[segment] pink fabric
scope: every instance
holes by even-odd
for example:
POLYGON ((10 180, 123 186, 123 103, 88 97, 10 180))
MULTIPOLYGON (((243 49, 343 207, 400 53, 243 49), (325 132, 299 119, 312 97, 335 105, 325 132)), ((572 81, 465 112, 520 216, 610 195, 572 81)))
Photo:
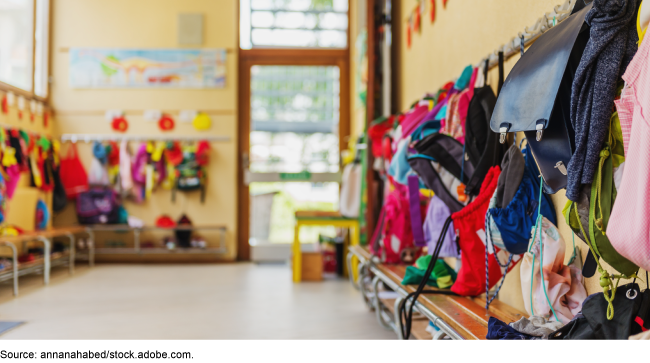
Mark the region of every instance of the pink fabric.
POLYGON ((16 164, 6 168, 6 173, 8 177, 5 182, 6 186, 6 190, 8 199, 12 198, 17 187, 18 183, 20 179, 20 167, 16 164))
POLYGON ((582 309, 582 302, 586 299, 587 294, 581 273, 577 267, 564 265, 565 253, 565 243, 556 227, 544 217, 542 221, 542 228, 541 238, 543 246, 542 256, 540 253, 540 231, 537 231, 531 251, 524 254, 520 271, 521 284, 525 308, 529 314, 556 320, 554 315, 548 303, 549 300, 560 322, 566 324, 582 309), (532 302, 534 311, 531 311, 531 275, 532 277, 532 302), (541 270, 544 275, 544 284, 542 284, 541 270), (540 271, 541 257, 543 257, 543 265, 540 271))
POLYGON ((626 86, 622 93, 621 98, 615 101, 615 103, 619 118, 622 131, 623 140, 624 146, 624 153, 626 157, 628 154, 628 149, 632 126, 633 115, 634 109, 634 94, 632 89, 626 86))
POLYGON ((648 122, 650 114, 650 40, 642 43, 623 77, 630 88, 634 105, 629 144, 630 153, 626 153, 626 161, 621 183, 608 225, 606 233, 613 247, 624 257, 646 270, 650 270, 650 126, 648 122))
POLYGON ((427 104, 422 106, 416 105, 410 112, 406 114, 404 119, 401 123, 402 131, 402 138, 408 137, 421 123, 425 116, 429 112, 427 104))
POLYGON ((474 90, 478 72, 478 68, 475 68, 470 79, 467 89, 461 93, 458 103, 459 112, 459 116, 462 121, 463 129, 464 130, 465 121, 467 117, 468 110, 469 104, 474 94, 474 90))
POLYGON ((460 97, 462 93, 458 93, 450 96, 447 106, 447 111, 445 119, 441 121, 441 128, 440 132, 451 136, 455 138, 459 137, 462 132, 462 127, 460 118, 458 112, 458 102, 460 97))

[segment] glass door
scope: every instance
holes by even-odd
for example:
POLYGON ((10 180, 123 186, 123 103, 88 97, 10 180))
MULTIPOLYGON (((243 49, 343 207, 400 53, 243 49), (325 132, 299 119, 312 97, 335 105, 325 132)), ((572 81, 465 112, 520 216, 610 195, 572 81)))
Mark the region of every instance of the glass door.
MULTIPOLYGON (((295 210, 338 211, 339 187, 340 175, 339 170, 340 70, 338 66, 304 65, 252 65, 250 69, 250 115, 249 152, 245 157, 244 182, 248 185, 250 201, 250 230, 249 241, 251 245, 291 243, 294 237, 295 210)), ((301 230, 301 242, 316 242, 319 234, 333 235, 335 231, 330 227, 306 227, 301 230)))

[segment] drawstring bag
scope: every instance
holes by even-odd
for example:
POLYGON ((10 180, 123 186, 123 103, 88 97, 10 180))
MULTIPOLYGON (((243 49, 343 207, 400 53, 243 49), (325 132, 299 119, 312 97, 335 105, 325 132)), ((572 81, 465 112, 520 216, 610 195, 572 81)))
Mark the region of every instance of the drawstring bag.
MULTIPOLYGON (((486 286, 484 277, 486 272, 490 273, 487 284, 490 289, 497 284, 505 273, 494 256, 499 255, 501 261, 508 255, 497 249, 491 252, 486 260, 485 251, 487 241, 484 228, 484 224, 490 198, 494 193, 500 173, 500 168, 496 165, 488 173, 477 198, 460 211, 451 215, 456 230, 461 251, 461 267, 456 281, 451 289, 455 293, 462 296, 477 296, 484 292, 486 286)), ((515 265, 511 264, 510 269, 515 265)))
MULTIPOLYGON (((650 40, 645 37, 636 55, 628 67, 624 77, 629 87, 621 98, 621 102, 629 104, 627 113, 634 113, 628 116, 631 127, 629 134, 629 145, 625 154, 625 168, 618 193, 616 202, 613 206, 609 225, 606 231, 607 236, 615 250, 621 255, 645 270, 650 270, 650 165, 648 159, 650 148, 650 128, 648 114, 648 109, 639 106, 646 103, 650 96, 648 92, 648 56, 650 52, 650 40), (632 99, 623 100, 628 97, 632 99)), ((621 105, 617 104, 623 127, 625 117, 621 114, 621 105)))
POLYGON ((62 210, 66 207, 67 203, 67 198, 64 185, 63 185, 60 174, 60 166, 57 168, 54 164, 54 160, 49 157, 47 162, 51 163, 52 177, 54 185, 52 196, 52 208, 54 212, 58 212, 62 210))
POLYGON ((420 249, 414 246, 413 234, 411 228, 410 207, 406 187, 396 184, 394 190, 388 194, 381 210, 379 219, 372 237, 372 243, 370 247, 372 253, 380 258, 383 263, 392 264, 398 264, 402 263, 413 264, 420 253, 420 249))
POLYGON ((416 154, 409 156, 408 161, 410 165, 427 187, 433 191, 449 208, 452 213, 459 211, 466 205, 469 199, 462 188, 463 182, 469 180, 474 172, 474 167, 471 161, 465 161, 463 157, 463 145, 450 136, 437 133, 426 137, 415 144, 416 154))
POLYGON ((484 273, 489 270, 489 279, 487 283, 489 288, 495 285, 506 271, 502 270, 495 258, 490 256, 503 253, 497 250, 486 259, 485 252, 486 240, 484 228, 484 222, 490 198, 496 189, 500 169, 497 165, 488 171, 480 192, 477 198, 459 212, 453 214, 446 220, 441 233, 431 257, 431 262, 423 276, 430 276, 443 246, 442 242, 453 221, 461 251, 461 266, 456 279, 450 290, 425 290, 427 281, 423 280, 414 292, 407 295, 402 301, 399 307, 401 333, 406 340, 410 337, 412 314, 414 306, 412 302, 417 300, 421 294, 441 294, 467 296, 477 296, 484 292, 485 284, 484 273))
POLYGON ((75 143, 72 143, 68 149, 67 155, 61 158, 60 165, 60 172, 61 180, 65 188, 65 191, 68 198, 74 198, 81 193, 86 191, 89 189, 88 176, 84 167, 78 155, 77 147, 75 143))
POLYGON ((110 184, 108 174, 105 166, 101 163, 99 159, 93 157, 91 164, 88 176, 88 181, 89 185, 94 186, 107 186, 110 184))
MULTIPOLYGON (((611 320, 614 315, 614 307, 612 302, 616 294, 619 279, 628 279, 636 276, 639 267, 621 255, 615 250, 606 234, 607 229, 610 224, 609 219, 617 192, 614 186, 613 173, 614 157, 613 150, 621 150, 610 146, 616 144, 622 145, 622 140, 617 137, 610 131, 609 139, 605 144, 600 154, 600 158, 594 181, 591 185, 584 185, 580 190, 578 202, 568 201, 563 211, 567 223, 578 237, 588 245, 590 251, 583 269, 583 276, 592 277, 597 269, 600 275, 600 285, 609 304, 609 308, 607 312, 607 318, 611 320), (599 259, 603 259, 620 274, 611 274, 602 267, 599 259)), ((630 226, 629 221, 625 221, 623 225, 630 226)))
POLYGON ((124 192, 128 192, 132 189, 133 185, 132 171, 131 158, 128 148, 128 144, 126 140, 122 140, 119 150, 119 177, 121 190, 124 192))
MULTIPOLYGON (((512 145, 508 152, 514 158, 521 158, 521 163, 525 166, 520 180, 516 174, 512 179, 505 171, 500 174, 498 188, 514 192, 508 204, 498 208, 497 198, 499 190, 495 192, 490 202, 490 206, 486 215, 486 230, 490 241, 499 248, 516 255, 527 252, 530 236, 530 232, 537 221, 538 205, 538 197, 540 193, 540 185, 536 181, 539 171, 528 147, 521 151, 516 145, 512 145)), ((542 193, 541 214, 548 219, 551 223, 556 224, 556 216, 552 201, 548 195, 542 193)), ((509 166, 504 164, 511 159, 504 159, 503 171, 509 166)))
POLYGON ((576 339, 583 340, 588 339, 611 340, 615 339, 626 340, 630 337, 650 329, 650 287, 643 292, 635 282, 619 287, 616 291, 613 303, 616 314, 612 321, 605 318, 610 307, 603 292, 590 295, 582 304, 582 312, 566 325, 550 335, 549 339, 556 340, 563 339, 572 340, 576 339))
MULTIPOLYGON (((424 238, 428 247, 428 253, 432 254, 435 249, 437 241, 441 238, 445 222, 451 215, 449 208, 435 194, 430 200, 423 227, 424 238)), ((447 232, 442 238, 442 246, 439 253, 439 258, 452 257, 456 258, 460 257, 460 249, 457 244, 455 230, 452 222, 447 232)))
POLYGON ((536 224, 533 233, 533 237, 521 263, 520 273, 524 304, 527 312, 532 316, 540 316, 566 324, 577 314, 581 311, 582 303, 587 296, 586 290, 583 283, 583 276, 577 267, 564 265, 565 251, 565 243, 555 225, 545 217, 541 217, 541 222, 536 224))

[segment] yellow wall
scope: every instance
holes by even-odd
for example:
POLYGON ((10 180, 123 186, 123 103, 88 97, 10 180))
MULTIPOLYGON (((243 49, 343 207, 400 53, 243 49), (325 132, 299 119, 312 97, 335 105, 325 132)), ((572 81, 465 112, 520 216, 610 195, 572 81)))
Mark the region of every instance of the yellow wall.
MULTIPOLYGON (((412 46, 408 50, 406 42, 406 27, 408 16, 416 5, 416 0, 405 0, 400 3, 398 22, 400 36, 395 38, 399 48, 399 84, 398 105, 403 110, 427 92, 434 92, 446 82, 459 76, 464 67, 470 64, 476 64, 495 49, 508 41, 527 26, 533 25, 537 19, 564 0, 554 0, 522 1, 518 0, 450 0, 444 10, 441 0, 437 0, 437 16, 433 25, 429 19, 429 15, 423 16, 423 20, 421 32, 412 34, 412 46)), ((519 274, 519 265, 507 277, 499 299, 523 311, 524 310, 519 274)), ((559 222, 559 229, 564 238, 567 248, 566 260, 570 258, 572 245, 572 232, 563 220, 561 212, 567 200, 562 191, 552 196, 559 222)), ((588 279, 585 284, 589 294, 602 291, 598 283, 598 272, 595 277, 588 279)), ((489 74, 489 83, 496 88, 498 72, 494 68, 489 74)), ((517 55, 505 63, 506 76, 518 59, 517 55)), ((582 241, 576 238, 576 245, 580 247, 584 261, 588 249, 582 241)))
MULTIPOLYGON (((43 199, 51 208, 51 193, 44 193, 39 188, 30 187, 30 177, 29 173, 22 173, 20 179, 18 186, 12 199, 7 202, 5 220, 4 224, 9 225, 15 225, 25 230, 34 230, 35 224, 35 210, 38 199, 43 199)), ((31 121, 31 114, 29 102, 25 102, 25 108, 22 112, 23 116, 22 119, 18 117, 19 112, 17 99, 17 95, 13 106, 10 106, 7 114, 0 112, 0 126, 4 128, 20 129, 48 137, 52 137, 53 127, 54 123, 52 117, 49 118, 48 127, 44 126, 42 114, 34 114, 34 121, 31 121)), ((5 92, 0 92, 0 100, 5 96, 5 92)))
MULTIPOLYGON (((237 195, 236 173, 237 153, 237 28, 238 0, 57 0, 53 6, 52 67, 53 72, 52 103, 57 113, 57 133, 92 133, 113 134, 110 124, 104 120, 104 110, 111 109, 141 111, 146 109, 177 110, 187 109, 212 110, 212 129, 202 133, 194 130, 190 124, 177 123, 173 134, 202 136, 215 135, 229 136, 231 141, 212 144, 206 202, 200 203, 198 193, 188 194, 187 201, 180 192, 176 203, 172 205, 169 191, 155 191, 153 198, 142 205, 127 203, 126 208, 129 213, 144 220, 150 226, 160 214, 168 214, 176 219, 185 211, 196 225, 218 224, 227 226, 228 259, 236 257, 237 195), (151 89, 87 90, 71 89, 68 83, 69 47, 177 48, 177 14, 186 12, 204 13, 204 48, 226 48, 228 52, 225 89, 151 89)), ((128 134, 147 135, 158 135, 162 133, 155 122, 146 122, 139 111, 127 116, 129 123, 128 134)), ((80 143, 79 149, 86 166, 90 163, 90 146, 80 143)), ((68 208, 57 221, 60 225, 70 224, 74 211, 68 208)), ((134 152, 136 145, 131 145, 134 152)))

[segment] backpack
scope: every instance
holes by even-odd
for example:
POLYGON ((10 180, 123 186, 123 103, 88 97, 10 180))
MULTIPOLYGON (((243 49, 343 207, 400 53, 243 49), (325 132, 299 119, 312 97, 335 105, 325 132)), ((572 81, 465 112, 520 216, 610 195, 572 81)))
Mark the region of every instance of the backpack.
MULTIPOLYGON (((540 191, 539 171, 530 151, 527 147, 522 151, 515 145, 511 145, 509 152, 515 154, 514 156, 523 158, 525 165, 522 178, 518 181, 509 182, 511 178, 505 178, 509 175, 505 171, 500 174, 498 188, 515 191, 514 195, 508 205, 497 206, 497 190, 492 196, 486 218, 486 230, 488 241, 512 254, 521 254, 526 252, 529 244, 530 233, 537 220, 538 203, 540 191)), ((547 194, 542 194, 541 214, 549 220, 554 226, 557 222, 555 212, 552 201, 547 194)), ((503 165, 502 170, 506 170, 507 165, 503 165)))
MULTIPOLYGON (((490 121, 497 99, 492 88, 488 85, 479 88, 475 88, 473 97, 469 103, 465 125, 465 158, 471 161, 475 166, 475 171, 469 180, 466 184, 466 194, 471 195, 477 195, 480 190, 481 184, 488 170, 492 167, 500 164, 507 148, 498 142, 498 135, 490 130, 490 121)), ((487 80, 487 65, 484 69, 484 79, 487 80)), ((503 79, 503 75, 501 71, 498 78, 503 79)))
POLYGON ((207 174, 204 167, 200 166, 195 160, 186 158, 181 164, 176 167, 177 176, 175 188, 172 191, 172 201, 175 201, 175 195, 177 190, 185 192, 200 190, 201 194, 201 203, 205 201, 207 174))
POLYGON ((418 142, 414 146, 417 153, 408 157, 409 164, 428 188, 432 190, 449 208, 452 213, 460 211, 467 203, 469 198, 460 189, 462 182, 470 179, 474 172, 474 166, 472 162, 463 158, 463 145, 451 136, 438 133, 427 136, 418 142))
POLYGON ((114 224, 118 222, 119 218, 119 202, 117 198, 117 194, 111 189, 107 187, 92 188, 88 191, 82 193, 77 196, 76 206, 77 216, 80 224, 86 225, 99 224, 114 224))
POLYGON ((420 249, 414 246, 411 224, 409 201, 406 188, 400 184, 395 184, 395 189, 387 195, 381 210, 379 219, 372 237, 372 241, 370 248, 372 254, 379 257, 383 263, 392 264, 397 264, 401 263, 412 264, 420 253, 420 249))
POLYGON ((524 132, 544 178, 544 191, 551 194, 563 189, 567 184, 567 167, 575 149, 574 132, 570 119, 571 92, 574 76, 589 38, 589 27, 585 25, 585 16, 592 7, 593 2, 583 8, 575 7, 571 16, 542 34, 529 48, 511 70, 500 92, 490 123, 491 130, 500 134, 500 142, 504 144, 507 133, 520 131, 524 132))

